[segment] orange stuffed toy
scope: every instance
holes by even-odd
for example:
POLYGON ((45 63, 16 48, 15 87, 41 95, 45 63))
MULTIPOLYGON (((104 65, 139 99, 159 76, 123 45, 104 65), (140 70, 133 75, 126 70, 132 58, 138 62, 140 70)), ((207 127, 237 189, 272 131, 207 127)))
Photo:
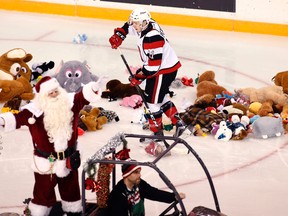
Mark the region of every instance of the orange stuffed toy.
POLYGON ((284 93, 287 94, 288 94, 288 71, 282 71, 284 72, 280 72, 275 75, 272 79, 273 82, 274 80, 274 84, 277 86, 282 86, 283 90, 284 93))

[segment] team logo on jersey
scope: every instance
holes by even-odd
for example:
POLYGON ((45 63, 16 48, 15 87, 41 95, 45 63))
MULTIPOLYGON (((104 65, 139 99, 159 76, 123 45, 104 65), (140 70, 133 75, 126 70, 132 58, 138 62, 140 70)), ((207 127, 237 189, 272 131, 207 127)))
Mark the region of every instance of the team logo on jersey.
POLYGON ((149 51, 149 57, 150 59, 154 59, 154 50, 150 50, 152 51, 149 51))

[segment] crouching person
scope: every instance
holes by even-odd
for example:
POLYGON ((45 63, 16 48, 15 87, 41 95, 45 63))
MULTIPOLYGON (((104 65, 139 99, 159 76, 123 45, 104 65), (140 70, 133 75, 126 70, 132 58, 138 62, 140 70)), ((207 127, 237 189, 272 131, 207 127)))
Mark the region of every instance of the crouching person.
MULTIPOLYGON (((122 164, 122 178, 113 189, 110 194, 108 200, 108 205, 107 212, 109 216, 145 216, 144 202, 144 198, 156 201, 167 203, 171 203, 176 200, 175 194, 171 192, 160 190, 148 184, 145 180, 141 179, 141 167, 135 164, 122 164)), ((182 199, 186 198, 184 193, 179 193, 180 198, 182 199)), ((133 160, 130 161, 133 162, 133 160)))

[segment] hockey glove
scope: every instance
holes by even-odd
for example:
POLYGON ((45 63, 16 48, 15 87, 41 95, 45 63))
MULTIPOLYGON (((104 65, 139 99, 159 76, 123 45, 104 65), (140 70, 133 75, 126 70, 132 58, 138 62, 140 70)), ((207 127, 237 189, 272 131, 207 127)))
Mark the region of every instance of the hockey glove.
POLYGON ((129 77, 130 85, 133 86, 140 85, 145 78, 146 80, 146 76, 142 74, 139 74, 139 72, 137 73, 136 71, 136 75, 135 73, 134 77, 129 76, 131 77, 129 77))
POLYGON ((114 28, 114 34, 110 37, 109 41, 111 45, 112 49, 117 49, 122 43, 122 42, 126 37, 126 31, 125 33, 124 29, 120 28, 116 28, 115 30, 114 28))

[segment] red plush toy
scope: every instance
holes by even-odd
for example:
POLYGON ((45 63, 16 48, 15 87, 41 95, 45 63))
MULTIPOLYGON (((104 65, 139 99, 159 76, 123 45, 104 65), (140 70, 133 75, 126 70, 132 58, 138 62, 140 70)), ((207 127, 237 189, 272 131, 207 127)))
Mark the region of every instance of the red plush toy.
POLYGON ((193 84, 193 79, 191 78, 187 78, 189 77, 185 76, 181 78, 182 83, 186 86, 193 86, 191 87, 195 86, 193 84))

